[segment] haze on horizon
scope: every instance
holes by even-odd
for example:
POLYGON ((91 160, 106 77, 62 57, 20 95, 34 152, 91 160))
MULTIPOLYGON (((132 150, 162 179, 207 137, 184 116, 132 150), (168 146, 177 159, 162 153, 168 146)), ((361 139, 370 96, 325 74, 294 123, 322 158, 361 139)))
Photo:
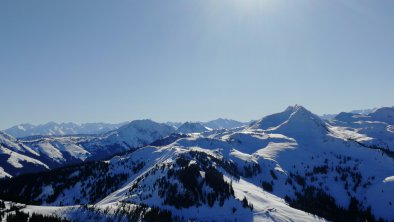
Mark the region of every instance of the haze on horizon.
POLYGON ((0 111, 0 130, 21 123, 41 124, 51 121, 62 122, 118 122, 147 118, 157 121, 205 121, 221 117, 244 121, 260 118, 265 115, 282 111, 289 105, 300 104, 318 114, 394 105, 394 12, 394 1, 339 0, 327 1, 302 0, 296 1, 283 0, 153 1, 118 1, 88 0, 52 1, 48 0, 32 1, 0 1, 0 100, 2 104, 0 111))

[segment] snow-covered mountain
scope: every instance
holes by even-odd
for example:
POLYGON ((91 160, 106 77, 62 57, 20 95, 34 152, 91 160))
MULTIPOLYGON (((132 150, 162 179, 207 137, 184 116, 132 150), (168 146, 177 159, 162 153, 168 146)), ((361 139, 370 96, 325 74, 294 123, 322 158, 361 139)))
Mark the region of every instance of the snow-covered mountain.
MULTIPOLYGON (((64 165, 68 165, 77 163, 81 163, 88 160, 97 160, 110 157, 115 154, 124 152, 147 145, 159 139, 166 137, 175 131, 172 127, 149 120, 136 120, 117 129, 103 134, 97 135, 69 136, 35 136, 23 138, 18 140, 8 135, 3 133, 0 141, 4 141, 2 147, 2 152, 6 152, 5 148, 13 151, 11 155, 28 155, 30 161, 35 161, 39 163, 44 163, 46 169, 59 167, 64 165)), ((22 167, 9 171, 9 167, 5 165, 6 161, 0 163, 4 173, 8 173, 12 176, 31 171, 22 167)), ((5 159, 11 159, 7 156, 3 157, 5 159)))
POLYGON ((205 127, 207 127, 211 129, 228 129, 240 127, 241 127, 248 124, 244 123, 234 120, 222 118, 218 118, 218 119, 202 123, 205 127))
POLYGON ((285 110, 282 112, 266 116, 261 119, 257 121, 253 122, 250 128, 253 129, 259 129, 266 130, 271 128, 276 127, 288 120, 293 113, 295 109, 299 108, 303 108, 296 105, 295 107, 291 106, 290 106, 285 110))
POLYGON ((36 159, 40 155, 29 147, 18 141, 14 138, 1 131, 0 132, 0 178, 9 177, 21 174, 26 173, 36 172, 49 169, 47 165, 36 159))
MULTIPOLYGON (((243 123, 235 120, 223 118, 219 118, 217 119, 205 122, 198 122, 199 123, 204 126, 210 129, 215 129, 213 130, 220 129, 228 129, 240 127, 247 125, 247 123, 243 123)), ((196 123, 196 122, 185 122, 185 123, 179 122, 165 122, 165 124, 173 127, 176 129, 177 129, 181 126, 186 123, 196 123)))
POLYGON ((301 106, 296 105, 288 107, 285 111, 280 113, 271 115, 263 118, 252 125, 249 129, 259 129, 264 130, 268 133, 274 134, 273 133, 285 135, 294 138, 306 140, 308 141, 313 140, 320 140, 322 135, 324 135, 327 133, 328 129, 324 121, 317 116, 301 106))
POLYGON ((328 122, 335 127, 337 131, 341 131, 347 134, 349 138, 368 146, 377 147, 388 152, 393 152, 392 154, 394 155, 394 132, 393 128, 394 122, 394 108, 385 107, 383 108, 377 109, 373 112, 367 115, 348 113, 343 112, 339 114, 333 119, 328 122))
POLYGON ((176 122, 168 121, 163 124, 165 124, 170 126, 176 129, 184 123, 182 122, 176 122))
POLYGON ((338 115, 336 114, 324 114, 320 116, 321 119, 326 120, 330 120, 336 117, 338 115))
MULTIPOLYGON (((48 206, 56 206, 95 203, 91 208, 75 207, 63 207, 51 212, 61 216, 68 215, 69 219, 80 221, 128 221, 132 218, 142 217, 146 220, 152 216, 157 219, 148 221, 186 221, 190 220, 199 221, 263 221, 267 220, 290 221, 296 218, 300 221, 322 221, 319 218, 288 206, 284 200, 264 191, 260 186, 242 178, 232 162, 223 158, 220 154, 215 154, 211 149, 190 149, 174 142, 171 146, 157 147, 146 147, 124 156, 115 157, 109 161, 88 164, 78 167, 70 167, 36 175, 33 183, 28 176, 20 177, 0 183, 7 190, 8 196, 19 191, 23 202, 31 203, 33 199, 40 204, 48 206), (11 187, 12 183, 25 184, 17 187, 11 187), (38 187, 42 187, 39 192, 32 192, 38 187), (56 186, 55 181, 65 185, 56 186), (30 187, 22 191, 23 187, 30 187)), ((29 206, 26 210, 51 209, 47 207, 38 208, 29 206)), ((191 142, 195 142, 197 138, 192 138, 191 142)))
POLYGON ((174 128, 165 124, 155 122, 151 120, 135 120, 123 126, 116 130, 107 133, 103 135, 105 139, 112 141, 117 141, 120 143, 124 143, 131 147, 137 147, 145 145, 167 136, 175 132, 174 128))
POLYGON ((367 115, 377 110, 379 108, 374 108, 370 109, 359 109, 350 111, 350 113, 365 115, 367 115))
MULTIPOLYGON (((361 109, 353 110, 345 113, 358 114, 363 115, 367 115, 376 111, 379 108, 374 108, 370 109, 361 109)), ((322 119, 326 120, 330 120, 335 118, 338 114, 324 114, 320 116, 322 119)))
POLYGON ((394 125, 394 107, 382 107, 384 108, 377 109, 373 112, 369 113, 368 116, 370 116, 372 120, 384 122, 391 125, 394 125))
POLYGON ((207 131, 210 131, 211 129, 206 127, 202 124, 198 122, 185 122, 185 123, 178 127, 177 132, 180 133, 184 134, 195 133, 199 133, 207 131))
MULTIPOLYGON (((285 111, 262 118, 246 128, 214 130, 185 135, 181 134, 174 134, 128 154, 116 156, 107 161, 92 162, 82 165, 63 168, 34 175, 23 175, 7 180, 0 181, 0 198, 32 204, 44 205, 46 207, 28 206, 25 210, 31 212, 46 211, 78 221, 100 221, 113 220, 126 221, 142 219, 148 221, 162 220, 173 221, 318 221, 326 219, 333 221, 372 221, 380 219, 384 221, 394 221, 394 156, 383 147, 366 145, 367 138, 356 129, 349 126, 342 126, 343 121, 325 122, 302 106, 289 106, 285 111)), ((373 134, 369 138, 378 139, 381 134, 373 134)), ((379 112, 379 119, 390 111, 383 114, 379 112)), ((385 122, 390 130, 393 127, 385 122)))
POLYGON ((371 112, 367 114, 354 113, 350 112, 342 112, 337 115, 334 119, 339 121, 346 122, 367 121, 377 121, 386 123, 390 125, 394 125, 394 107, 381 107, 383 108, 375 109, 371 112))
POLYGON ((14 137, 18 138, 37 135, 49 135, 56 136, 65 135, 88 134, 99 134, 114 130, 127 123, 112 124, 106 123, 87 123, 81 124, 71 123, 62 123, 50 122, 45 124, 35 126, 31 124, 23 124, 17 125, 5 130, 5 132, 14 137))

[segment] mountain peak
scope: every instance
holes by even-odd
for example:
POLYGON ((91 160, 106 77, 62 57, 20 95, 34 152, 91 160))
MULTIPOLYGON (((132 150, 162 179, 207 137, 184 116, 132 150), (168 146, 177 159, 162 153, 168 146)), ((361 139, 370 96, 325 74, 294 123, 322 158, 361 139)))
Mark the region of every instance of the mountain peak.
POLYGON ((172 127, 162 123, 157 123, 150 119, 143 119, 141 120, 134 120, 127 124, 122 126, 117 130, 115 130, 121 132, 125 131, 129 131, 130 129, 145 130, 154 130, 155 128, 159 129, 172 130, 172 127))
POLYGON ((198 122, 186 122, 180 126, 177 130, 180 133, 186 134, 189 133, 199 133, 204 132, 210 130, 210 129, 206 127, 202 124, 198 122))
POLYGON ((297 104, 293 106, 289 106, 282 112, 273 114, 266 116, 254 123, 251 127, 253 129, 261 129, 266 130, 277 127, 289 119, 291 115, 292 115, 297 112, 299 112, 308 113, 313 114, 303 107, 303 106, 297 104))
POLYGON ((137 147, 148 144, 154 141, 162 138, 169 135, 175 131, 171 126, 162 123, 158 123, 153 121, 149 119, 145 119, 141 120, 135 120, 115 130, 109 132, 104 135, 111 137, 115 137, 112 139, 123 141, 131 147, 137 147))
POLYGON ((297 137, 306 137, 313 134, 325 134, 326 130, 326 125, 323 120, 319 117, 300 105, 294 105, 287 108, 282 112, 270 115, 265 117, 258 121, 249 128, 254 129, 261 129, 276 133, 297 137))
POLYGON ((214 120, 213 120, 203 123, 204 126, 213 129, 227 129, 240 127, 246 124, 243 123, 235 120, 224 118, 219 118, 214 120))
POLYGON ((300 111, 308 111, 309 113, 309 110, 308 110, 304 107, 302 105, 296 104, 293 106, 291 106, 291 105, 287 107, 285 111, 289 111, 293 112, 300 111))
POLYGON ((311 117, 320 119, 320 118, 307 109, 302 106, 298 105, 295 105, 293 108, 293 112, 290 117, 294 116, 305 117, 311 117))
POLYGON ((287 120, 281 124, 276 127, 271 129, 272 132, 278 133, 300 139, 299 142, 303 140, 301 138, 305 139, 312 138, 317 138, 321 135, 325 135, 327 132, 327 125, 322 119, 305 108, 301 106, 296 106, 298 107, 294 107, 293 111, 287 120))

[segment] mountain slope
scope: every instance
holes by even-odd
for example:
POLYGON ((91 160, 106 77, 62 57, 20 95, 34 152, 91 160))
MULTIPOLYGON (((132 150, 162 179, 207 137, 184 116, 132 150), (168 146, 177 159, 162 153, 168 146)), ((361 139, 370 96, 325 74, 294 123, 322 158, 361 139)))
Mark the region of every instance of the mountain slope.
POLYGON ((387 108, 383 108, 377 109, 373 112, 367 115, 361 115, 349 113, 341 113, 331 120, 328 123, 334 127, 337 131, 341 131, 346 134, 348 139, 351 139, 366 145, 394 152, 394 129, 394 125, 394 108, 387 108))
POLYGON ((290 106, 285 110, 282 112, 270 115, 267 116, 253 123, 250 128, 253 129, 260 129, 264 130, 278 126, 284 122, 289 119, 290 116, 298 106, 297 105, 295 107, 291 106, 290 106))
POLYGON ((40 155, 25 145, 21 143, 14 138, 0 131, 0 178, 7 177, 15 176, 20 174, 27 173, 36 172, 49 169, 47 165, 36 159, 40 155))
POLYGON ((377 121, 384 122, 390 125, 394 125, 394 107, 385 107, 377 109, 373 112, 368 114, 374 121, 377 121))
POLYGON ((214 130, 219 129, 228 129, 240 127, 246 125, 246 124, 241 122, 229 119, 219 118, 217 119, 202 123, 204 126, 214 130))

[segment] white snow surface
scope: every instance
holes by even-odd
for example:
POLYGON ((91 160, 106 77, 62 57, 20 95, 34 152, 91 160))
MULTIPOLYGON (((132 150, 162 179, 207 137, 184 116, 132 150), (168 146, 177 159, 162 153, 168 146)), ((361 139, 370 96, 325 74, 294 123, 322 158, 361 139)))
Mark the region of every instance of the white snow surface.
POLYGON ((175 132, 174 128, 165 124, 157 123, 151 120, 136 120, 125 125, 114 131, 109 132, 103 136, 109 140, 127 144, 130 147, 138 147, 149 144, 155 141, 169 135, 174 132, 175 132))
MULTIPOLYGON (((149 206, 157 206, 169 210, 175 215, 183 217, 186 219, 193 219, 199 221, 223 221, 236 219, 239 221, 294 221, 294 217, 299 221, 324 221, 323 219, 288 206, 283 199, 272 194, 265 192, 260 187, 249 181, 242 179, 236 180, 227 174, 224 179, 228 181, 232 180, 232 184, 235 192, 235 197, 225 201, 224 206, 219 206, 217 202, 212 208, 206 205, 198 207, 192 207, 181 209, 176 209, 175 207, 163 205, 163 200, 157 195, 156 191, 149 193, 142 190, 134 194, 130 195, 129 190, 140 176, 148 174, 151 175, 142 181, 139 187, 150 187, 156 178, 162 174, 152 173, 152 169, 159 165, 172 164, 177 156, 187 153, 190 149, 173 144, 168 146, 160 148, 156 147, 146 147, 125 156, 115 157, 108 162, 112 165, 117 165, 117 167, 112 169, 116 172, 122 171, 122 166, 117 164, 123 161, 135 161, 144 160, 146 165, 139 174, 130 177, 128 181, 122 187, 94 205, 98 209, 114 209, 123 201, 147 204, 149 206), (245 196, 254 207, 253 212, 248 208, 243 208, 241 201, 245 196), (238 210, 234 213, 231 212, 234 206, 238 210), (153 193, 152 197, 146 196, 153 193)), ((76 219, 71 212, 79 210, 77 206, 61 207, 52 207, 28 206, 26 211, 48 214, 55 214, 61 216, 67 215, 71 219, 76 219)), ((195 147, 193 150, 197 150, 201 152, 205 152, 212 156, 216 154, 210 150, 195 147)), ((79 189, 71 189, 74 191, 66 192, 64 195, 71 199, 73 194, 79 189)), ((47 187, 43 189, 43 195, 51 192, 51 188, 47 187)))
MULTIPOLYGON (((302 186, 292 179, 292 184, 287 183, 293 173, 304 177, 308 186, 313 186, 322 190, 334 198, 337 205, 348 208, 351 196, 357 198, 365 209, 369 206, 374 215, 390 221, 394 220, 394 159, 387 152, 366 145, 378 145, 386 149, 394 150, 391 142, 393 138, 389 115, 379 113, 375 115, 351 117, 354 121, 343 121, 335 120, 326 122, 303 107, 297 105, 289 107, 283 112, 265 117, 246 128, 205 131, 193 134, 162 147, 146 146, 128 154, 114 157, 106 162, 109 164, 109 176, 128 172, 128 178, 119 188, 94 204, 97 209, 110 209, 109 214, 123 202, 155 206, 169 210, 175 215, 199 221, 223 221, 236 218, 240 221, 323 221, 321 218, 290 207, 284 200, 285 195, 293 199, 296 192, 302 192, 302 186), (167 205, 154 188, 154 183, 171 169, 179 156, 189 155, 193 152, 204 153, 211 159, 225 160, 235 164, 240 172, 244 172, 246 167, 258 164, 262 170, 251 176, 242 176, 238 179, 217 164, 213 164, 223 174, 226 181, 231 183, 235 194, 225 202, 221 208, 217 203, 212 207, 204 205, 180 209, 167 205), (135 173, 130 173, 129 163, 144 162, 143 167, 135 173), (245 197, 254 206, 252 211, 242 207, 241 200, 245 197), (273 183, 273 190, 270 194, 262 188, 262 182, 273 183), (326 173, 312 172, 321 168, 326 169, 326 173), (370 120, 372 117, 387 120, 383 121, 370 120), (234 213, 230 213, 233 206, 238 210, 234 213), (343 180, 341 171, 347 173, 343 180), (314 179, 308 176, 312 173, 314 179)), ((112 141, 122 141, 130 145, 143 145, 144 143, 134 138, 130 139, 127 135, 144 135, 140 138, 148 140, 170 134, 174 129, 148 122, 134 122, 133 124, 104 135, 112 141), (159 133, 149 133, 157 128, 159 133)), ((30 206, 26 209, 33 211, 52 212, 75 219, 75 212, 80 210, 80 206, 74 206, 73 199, 80 197, 78 192, 81 186, 79 182, 72 187, 64 191, 65 196, 61 196, 53 203, 45 203, 53 206, 62 202, 71 206, 58 208, 30 206)), ((41 197, 51 193, 51 187, 43 187, 41 197)), ((189 164, 198 164, 194 158, 189 164)), ((210 188, 204 185, 203 189, 208 192, 210 188)), ((171 182, 179 184, 173 177, 171 182)), ((200 172, 204 178, 206 172, 200 172)), ((345 119, 349 117, 346 115, 341 115, 345 119)))
POLYGON ((0 169, 0 179, 4 178, 8 178, 13 177, 11 175, 4 171, 4 170, 1 166, 0 169))
POLYGON ((3 148, 5 147, 0 147, 0 154, 3 154, 8 156, 7 162, 15 168, 22 168, 23 166, 23 162, 31 163, 32 164, 36 165, 40 165, 48 169, 50 168, 45 164, 37 160, 10 150, 3 148))

